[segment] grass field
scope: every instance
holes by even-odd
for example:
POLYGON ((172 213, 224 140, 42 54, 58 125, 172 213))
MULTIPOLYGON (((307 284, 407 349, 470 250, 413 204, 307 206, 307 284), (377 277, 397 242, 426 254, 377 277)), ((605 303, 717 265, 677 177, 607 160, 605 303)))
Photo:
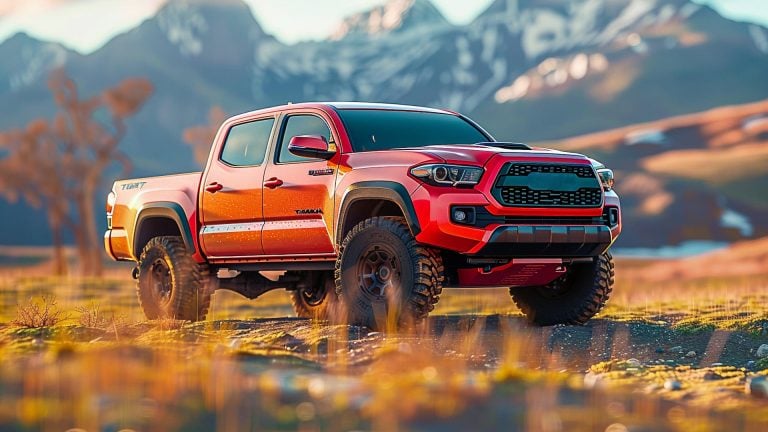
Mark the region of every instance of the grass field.
MULTIPOLYGON (((216 292, 210 317, 204 322, 144 321, 127 268, 110 269, 109 276, 98 280, 50 278, 35 260, 10 261, 0 272, 0 430, 174 431, 313 430, 474 430, 491 429, 539 431, 624 430, 767 430, 768 413, 768 385, 756 377, 768 375, 768 359, 758 359, 756 349, 768 341, 768 268, 757 266, 737 274, 685 271, 689 267, 707 265, 706 257, 681 262, 619 261, 617 284, 609 308, 586 326, 529 327, 504 290, 454 290, 445 292, 423 333, 384 335, 356 327, 330 325, 295 318, 285 291, 273 291, 252 302, 226 291, 216 292), (35 329, 13 324, 31 304, 39 304, 54 301, 47 316, 57 323, 35 329)), ((725 252, 742 262, 763 258, 764 248, 758 242, 725 252)))

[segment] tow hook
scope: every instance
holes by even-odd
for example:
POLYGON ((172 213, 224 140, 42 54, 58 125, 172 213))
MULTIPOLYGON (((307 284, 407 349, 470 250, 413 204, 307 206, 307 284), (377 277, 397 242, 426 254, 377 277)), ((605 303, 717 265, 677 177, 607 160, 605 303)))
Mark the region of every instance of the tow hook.
POLYGON ((133 268, 131 275, 134 280, 138 280, 139 276, 139 267, 137 266, 133 268))
POLYGON ((567 271, 567 267, 564 265, 560 265, 555 268, 555 273, 564 273, 567 271))

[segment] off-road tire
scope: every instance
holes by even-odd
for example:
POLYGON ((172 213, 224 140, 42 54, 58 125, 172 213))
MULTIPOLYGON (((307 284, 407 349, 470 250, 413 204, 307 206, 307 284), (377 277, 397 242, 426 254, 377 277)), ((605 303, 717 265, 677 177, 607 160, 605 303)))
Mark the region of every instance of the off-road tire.
POLYGON ((174 236, 162 236, 152 238, 143 249, 138 265, 137 292, 140 305, 148 319, 174 319, 192 321, 204 320, 209 308, 212 290, 210 288, 210 277, 207 265, 198 264, 187 250, 181 238, 174 236), (165 277, 159 277, 164 273, 165 277))
POLYGON ((347 233, 339 249, 339 254, 335 267, 335 286, 340 302, 340 318, 346 323, 365 326, 378 331, 390 331, 415 327, 422 323, 438 302, 444 279, 444 269, 440 255, 416 241, 404 219, 400 217, 372 217, 359 223, 347 233), (391 281, 377 293, 366 286, 372 281, 386 278, 382 267, 389 267, 391 281), (365 277, 360 267, 370 266, 377 260, 383 263, 371 277, 365 277))
POLYGON ((319 320, 330 320, 337 311, 338 297, 335 288, 335 284, 333 272, 323 272, 320 277, 315 278, 310 289, 318 291, 311 291, 307 289, 301 288, 291 291, 291 299, 292 305, 297 316, 301 318, 309 318, 319 320))
POLYGON ((510 293, 515 303, 522 311, 530 323, 542 326, 561 324, 583 325, 603 308, 608 300, 614 284, 614 266, 611 253, 605 252, 590 263, 584 263, 574 264, 565 275, 545 286, 535 287, 516 287, 510 288, 510 293))

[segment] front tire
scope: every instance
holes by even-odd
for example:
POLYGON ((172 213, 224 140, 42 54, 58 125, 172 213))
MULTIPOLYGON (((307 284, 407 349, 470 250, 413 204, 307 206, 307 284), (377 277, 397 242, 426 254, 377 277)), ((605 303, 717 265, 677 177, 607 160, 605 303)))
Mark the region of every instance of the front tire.
POLYGON ((587 322, 603 308, 608 300, 614 284, 614 266, 611 254, 606 251, 591 263, 573 265, 564 276, 544 286, 532 287, 516 287, 510 288, 510 293, 515 303, 522 311, 530 323, 543 326, 561 324, 568 324, 581 325, 587 322))
POLYGON ((418 243, 413 236, 404 219, 400 217, 372 217, 361 222, 348 232, 340 247, 335 269, 335 287, 348 324, 365 326, 378 331, 388 331, 415 326, 424 321, 438 300, 444 278, 442 260, 438 254, 418 243))
POLYGON ((179 236, 161 236, 152 238, 143 249, 138 265, 137 293, 140 305, 148 319, 174 319, 192 321, 204 320, 209 307, 211 295, 209 287, 209 279, 208 266, 196 263, 179 236))

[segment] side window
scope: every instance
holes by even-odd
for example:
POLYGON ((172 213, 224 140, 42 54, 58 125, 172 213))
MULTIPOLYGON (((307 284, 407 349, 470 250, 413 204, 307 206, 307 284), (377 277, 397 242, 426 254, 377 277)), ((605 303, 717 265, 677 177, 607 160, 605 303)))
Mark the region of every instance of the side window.
POLYGON ((270 118, 241 124, 233 126, 229 131, 220 156, 220 160, 232 166, 251 166, 263 164, 270 136, 274 123, 274 119, 270 118))
POLYGON ((304 135, 317 135, 325 137, 328 142, 332 144, 333 140, 329 127, 323 119, 314 115, 293 115, 286 118, 284 123, 282 136, 280 142, 280 147, 278 157, 278 163, 287 163, 301 161, 312 161, 318 159, 310 159, 294 155, 287 150, 291 139, 295 136, 304 135))

